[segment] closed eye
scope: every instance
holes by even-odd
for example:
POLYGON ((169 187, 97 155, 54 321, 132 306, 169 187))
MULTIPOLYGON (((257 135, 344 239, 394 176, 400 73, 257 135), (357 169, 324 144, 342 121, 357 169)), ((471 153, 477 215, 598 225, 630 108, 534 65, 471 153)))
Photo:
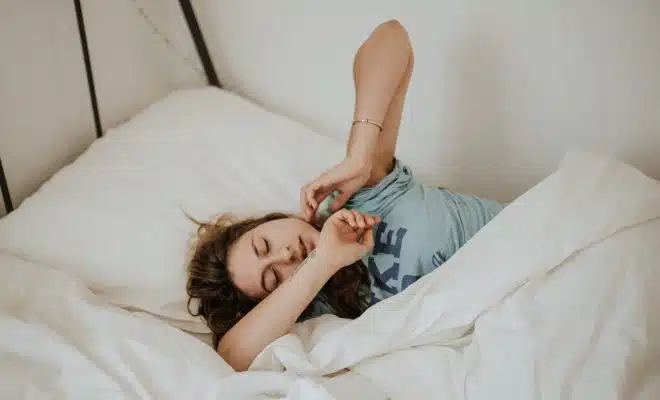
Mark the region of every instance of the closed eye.
POLYGON ((259 249, 256 244, 255 241, 254 236, 252 239, 252 246, 254 253, 257 257, 264 257, 269 254, 270 250, 270 246, 268 241, 264 238, 262 239, 263 241, 263 249, 259 249))
POLYGON ((254 252, 257 257, 263 257, 269 254, 270 250, 270 246, 268 240, 264 238, 262 238, 263 242, 263 249, 258 249, 257 244, 256 245, 254 235, 251 242, 252 246, 254 252))
POLYGON ((259 252, 254 241, 254 237, 253 237, 251 242, 254 254, 258 257, 260 257, 259 254, 259 252))

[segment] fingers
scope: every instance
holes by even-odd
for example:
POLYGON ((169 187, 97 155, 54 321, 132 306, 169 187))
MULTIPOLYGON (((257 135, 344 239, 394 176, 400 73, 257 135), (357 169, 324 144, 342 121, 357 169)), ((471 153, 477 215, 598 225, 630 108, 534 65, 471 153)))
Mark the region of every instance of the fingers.
POLYGON ((320 203, 324 200, 335 190, 341 190, 338 198, 333 201, 329 208, 330 213, 340 209, 356 191, 360 189, 365 182, 359 179, 352 182, 352 180, 365 174, 364 164, 353 158, 348 158, 322 174, 312 182, 301 189, 300 200, 300 205, 303 217, 309 221, 313 218, 320 203))
POLYGON ((302 202, 304 202, 305 212, 306 210, 305 216, 308 221, 312 221, 315 213, 316 213, 317 208, 312 200, 313 200, 313 189, 309 186, 304 189, 302 196, 303 196, 302 202))
POLYGON ((340 210, 335 214, 336 218, 344 222, 352 228, 354 229, 358 229, 357 221, 354 212, 350 210, 345 209, 341 209, 343 210, 340 210))
POLYGON ((351 211, 355 216, 358 227, 362 229, 366 229, 370 228, 380 222, 380 217, 359 212, 360 211, 352 210, 351 211))
POLYGON ((316 209, 318 208, 318 204, 315 198, 315 193, 319 188, 319 187, 318 183, 314 183, 308 187, 305 194, 307 202, 312 209, 316 209))
POLYGON ((317 183, 313 183, 302 187, 300 194, 300 205, 303 215, 306 220, 311 221, 313 218, 320 204, 329 194, 327 190, 319 190, 321 189, 317 183))
POLYGON ((309 222, 312 220, 313 215, 315 211, 312 208, 307 199, 307 194, 306 196, 307 189, 307 185, 301 188, 300 195, 300 205, 303 218, 309 222))
POLYGON ((356 230, 361 230, 368 229, 380 222, 380 218, 376 216, 369 215, 365 213, 362 213, 356 210, 349 210, 343 209, 334 214, 340 219, 344 221, 352 228, 356 230))
POLYGON ((374 246, 374 240, 373 229, 371 226, 370 228, 366 230, 362 236, 362 246, 368 249, 372 249, 374 246))
POLYGON ((365 215, 355 211, 353 211, 357 224, 357 226, 361 229, 365 229, 367 226, 365 215))
POLYGON ((371 226, 378 224, 380 221, 380 217, 378 216, 374 216, 365 214, 365 217, 368 225, 371 226))

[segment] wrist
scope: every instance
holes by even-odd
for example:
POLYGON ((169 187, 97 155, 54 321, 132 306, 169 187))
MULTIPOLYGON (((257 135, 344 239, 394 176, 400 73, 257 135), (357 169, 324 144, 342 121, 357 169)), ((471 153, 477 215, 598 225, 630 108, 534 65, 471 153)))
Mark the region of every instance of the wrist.
POLYGON ((370 149, 366 149, 362 151, 355 149, 359 151, 357 151, 347 154, 345 161, 349 163, 356 172, 356 175, 364 175, 368 176, 371 174, 374 164, 374 152, 370 149))
POLYGON ((377 146, 378 140, 380 135, 380 131, 378 127, 370 124, 356 124, 352 126, 347 146, 347 158, 358 160, 363 164, 372 164, 377 146))
MULTIPOLYGON (((292 285, 298 288, 303 287, 310 291, 308 295, 315 296, 333 275, 332 270, 324 260, 315 250, 308 255, 285 282, 288 285, 292 285)), ((283 287, 286 285, 282 284, 278 289, 283 287)))
POLYGON ((335 273, 344 266, 339 262, 337 261, 337 257, 333 257, 329 252, 325 252, 323 248, 318 248, 313 251, 314 257, 310 262, 313 266, 313 268, 317 268, 322 274, 327 275, 327 278, 331 277, 335 273))
POLYGON ((379 133, 383 131, 383 127, 381 123, 379 123, 374 120, 367 118, 364 118, 360 119, 355 119, 352 124, 352 127, 356 125, 362 123, 369 124, 376 127, 377 128, 379 133))

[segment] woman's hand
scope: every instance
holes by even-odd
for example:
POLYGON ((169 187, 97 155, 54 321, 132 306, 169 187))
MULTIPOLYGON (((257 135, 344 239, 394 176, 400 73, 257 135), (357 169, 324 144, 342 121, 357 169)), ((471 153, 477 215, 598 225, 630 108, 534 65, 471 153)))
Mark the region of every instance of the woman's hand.
POLYGON ((346 159, 321 175, 313 181, 301 188, 300 197, 301 209, 303 216, 308 222, 312 222, 320 204, 333 192, 338 191, 339 195, 330 206, 330 211, 333 212, 341 207, 358 191, 367 183, 370 177, 372 168, 371 163, 362 160, 356 157, 347 157, 346 159))
POLYGON ((325 223, 321 232, 316 252, 327 264, 333 271, 333 273, 344 267, 353 263, 361 258, 367 253, 372 250, 374 245, 373 230, 373 226, 380 222, 380 218, 376 216, 372 216, 353 210, 341 209, 330 217, 325 223))

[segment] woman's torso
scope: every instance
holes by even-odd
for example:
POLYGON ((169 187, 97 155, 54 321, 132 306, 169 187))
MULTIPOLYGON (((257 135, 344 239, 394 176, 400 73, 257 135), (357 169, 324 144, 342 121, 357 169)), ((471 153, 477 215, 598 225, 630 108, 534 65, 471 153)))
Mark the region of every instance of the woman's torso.
MULTIPOLYGON (((365 294, 367 303, 372 305, 404 290, 417 280, 440 266, 501 211, 503 206, 496 202, 469 195, 455 193, 446 189, 429 186, 415 180, 410 168, 397 159, 392 171, 375 186, 361 189, 346 203, 344 207, 380 217, 381 221, 374 229, 374 249, 361 259, 369 272, 369 287, 362 288, 361 292, 365 294)), ((332 312, 331 307, 320 297, 315 300, 313 316, 332 312)), ((335 196, 331 196, 321 206, 320 213, 328 217, 327 206, 335 196)))
POLYGON ((404 290, 412 283, 441 265, 466 243, 504 207, 498 203, 473 196, 455 193, 446 189, 429 186, 415 180, 409 167, 397 160, 392 171, 375 186, 362 189, 347 202, 345 207, 381 217, 381 221, 374 230, 374 249, 362 259, 369 272, 371 283, 371 305, 404 290))

